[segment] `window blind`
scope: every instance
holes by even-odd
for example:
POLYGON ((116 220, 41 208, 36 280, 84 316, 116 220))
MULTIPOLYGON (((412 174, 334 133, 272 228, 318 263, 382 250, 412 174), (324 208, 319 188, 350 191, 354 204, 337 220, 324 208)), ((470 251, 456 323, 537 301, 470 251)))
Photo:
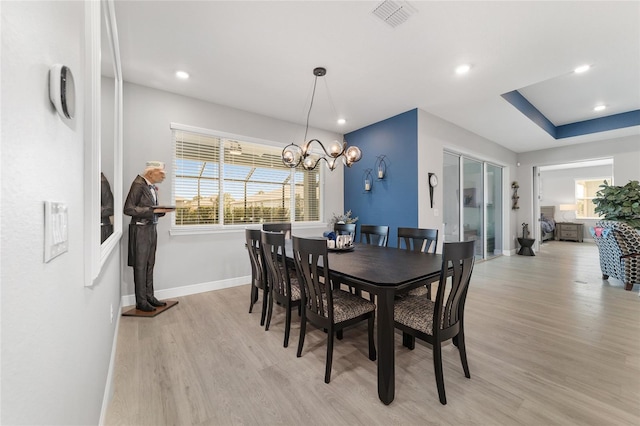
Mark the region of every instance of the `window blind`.
POLYGON ((180 130, 174 130, 175 157, 174 166, 174 190, 176 207, 175 226, 202 225, 229 225, 320 220, 320 170, 305 171, 301 168, 293 170, 283 164, 281 158, 281 148, 222 136, 206 135, 180 130))

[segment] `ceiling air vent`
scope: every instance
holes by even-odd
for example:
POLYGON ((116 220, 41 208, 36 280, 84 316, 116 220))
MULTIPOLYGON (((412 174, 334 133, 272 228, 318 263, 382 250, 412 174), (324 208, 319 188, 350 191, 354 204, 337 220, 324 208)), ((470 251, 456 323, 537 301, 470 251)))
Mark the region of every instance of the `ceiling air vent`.
POLYGON ((394 28, 405 22, 409 17, 417 12, 416 9, 405 1, 399 1, 385 0, 376 6, 372 13, 389 25, 394 28))

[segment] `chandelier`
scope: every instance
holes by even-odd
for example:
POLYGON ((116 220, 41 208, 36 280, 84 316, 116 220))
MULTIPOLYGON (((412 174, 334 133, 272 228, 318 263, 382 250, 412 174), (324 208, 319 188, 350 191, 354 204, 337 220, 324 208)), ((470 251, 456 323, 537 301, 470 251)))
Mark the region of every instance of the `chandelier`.
MULTIPOLYGON (((342 158, 343 164, 350 168, 354 163, 360 160, 362 156, 360 149, 355 146, 347 147, 346 141, 340 142, 335 140, 329 144, 327 149, 321 141, 317 139, 311 139, 303 144, 302 147, 293 143, 286 146, 282 152, 282 160, 285 165, 295 169, 301 162, 304 170, 311 170, 315 169, 320 161, 324 160, 329 170, 335 170, 339 159, 342 158), (312 152, 312 145, 318 144, 324 153, 323 155, 312 152)), ((309 126, 309 119, 314 99, 318 77, 326 76, 326 69, 322 67, 317 67, 312 71, 315 77, 311 101, 307 115, 304 140, 306 140, 309 126)))

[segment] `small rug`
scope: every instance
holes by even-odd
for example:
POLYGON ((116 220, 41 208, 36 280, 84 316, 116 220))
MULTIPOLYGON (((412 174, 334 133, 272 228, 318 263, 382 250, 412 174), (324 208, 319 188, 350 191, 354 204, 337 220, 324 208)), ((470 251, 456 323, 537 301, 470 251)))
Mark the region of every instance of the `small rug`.
POLYGON ((178 301, 164 300, 168 305, 161 307, 157 307, 155 311, 149 312, 142 311, 135 308, 135 306, 131 309, 123 312, 123 316, 149 317, 154 317, 166 311, 172 307, 178 304, 178 301))

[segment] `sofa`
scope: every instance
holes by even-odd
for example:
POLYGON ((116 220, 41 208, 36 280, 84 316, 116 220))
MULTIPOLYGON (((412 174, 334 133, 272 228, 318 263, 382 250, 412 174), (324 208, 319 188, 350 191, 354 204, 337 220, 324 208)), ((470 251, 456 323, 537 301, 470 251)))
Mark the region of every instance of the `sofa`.
POLYGON ((603 220, 596 223, 595 227, 590 229, 599 251, 600 262, 603 279, 607 279, 611 277, 617 278, 623 282, 625 286, 625 290, 632 290, 634 284, 640 284, 640 232, 624 222, 603 220))

